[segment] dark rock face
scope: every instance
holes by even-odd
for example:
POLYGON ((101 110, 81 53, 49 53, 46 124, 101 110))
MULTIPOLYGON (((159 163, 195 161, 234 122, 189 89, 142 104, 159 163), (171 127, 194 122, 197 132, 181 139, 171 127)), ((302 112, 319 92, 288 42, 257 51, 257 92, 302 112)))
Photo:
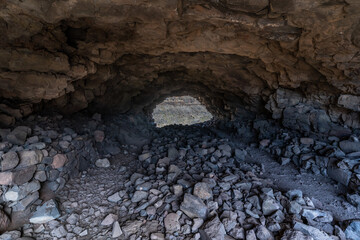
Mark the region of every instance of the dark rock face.
POLYGON ((297 124, 300 129, 327 132, 329 122, 338 122, 353 127, 359 127, 358 105, 360 92, 359 69, 360 58, 358 54, 360 46, 360 4, 357 0, 335 1, 262 0, 180 1, 101 1, 91 2, 83 0, 71 1, 0 1, 0 97, 5 100, 0 109, 0 120, 3 125, 11 125, 17 119, 29 114, 39 102, 66 112, 74 112, 89 107, 105 110, 110 109, 125 112, 131 110, 150 110, 168 95, 176 95, 185 92, 201 99, 215 116, 228 116, 241 106, 256 112, 270 111, 275 119, 281 119, 291 111, 292 115, 284 119, 285 125, 297 124))

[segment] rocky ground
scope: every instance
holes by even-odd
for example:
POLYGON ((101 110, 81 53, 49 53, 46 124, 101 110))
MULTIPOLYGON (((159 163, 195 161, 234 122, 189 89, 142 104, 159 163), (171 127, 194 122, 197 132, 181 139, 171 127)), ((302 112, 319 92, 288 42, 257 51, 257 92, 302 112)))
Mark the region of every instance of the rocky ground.
MULTIPOLYGON (((63 239, 248 239, 262 240, 275 239, 289 240, 308 239, 322 240, 335 239, 360 239, 360 214, 355 206, 358 202, 358 195, 350 192, 349 188, 309 169, 300 168, 291 161, 283 161, 282 151, 278 158, 271 152, 272 147, 282 147, 273 140, 266 141, 262 140, 258 144, 248 145, 237 140, 217 136, 207 128, 199 126, 191 127, 173 126, 155 130, 152 141, 140 148, 135 145, 122 144, 110 135, 102 122, 98 115, 88 122, 72 123, 73 129, 83 129, 78 135, 72 132, 73 140, 66 137, 70 131, 61 135, 61 129, 72 122, 63 121, 57 129, 59 133, 45 149, 54 148, 61 142, 55 139, 68 139, 68 150, 63 150, 66 157, 70 153, 75 140, 82 136, 93 136, 93 150, 98 154, 94 162, 89 162, 90 168, 80 171, 62 186, 42 183, 39 188, 36 179, 19 186, 19 190, 12 188, 3 188, 3 217, 14 211, 25 196, 12 200, 9 192, 26 193, 25 199, 39 191, 39 196, 25 209, 33 209, 30 216, 30 223, 15 225, 12 213, 11 218, 15 230, 6 232, 0 235, 0 239, 63 239), (46 191, 45 185, 58 187, 53 191, 46 191)), ((305 139, 299 139, 300 154, 308 154, 318 144, 317 140, 307 138, 304 145, 305 139)), ((55 169, 60 160, 54 157, 51 163, 43 163, 58 171, 62 177, 68 165, 55 169)), ((78 151, 91 152, 84 147, 78 151)), ((349 141, 356 142, 353 136, 349 141)), ((18 149, 21 161, 21 149, 18 149)), ((45 183, 51 182, 48 178, 45 183)))

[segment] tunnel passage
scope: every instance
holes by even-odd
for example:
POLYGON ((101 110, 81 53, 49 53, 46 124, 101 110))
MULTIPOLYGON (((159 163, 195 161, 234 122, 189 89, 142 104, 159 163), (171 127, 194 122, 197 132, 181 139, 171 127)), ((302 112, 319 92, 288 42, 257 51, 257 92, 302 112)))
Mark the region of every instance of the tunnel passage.
POLYGON ((213 118, 211 114, 207 111, 206 107, 201 104, 198 100, 190 96, 181 96, 179 97, 168 97, 162 102, 156 106, 152 113, 152 117, 157 127, 163 127, 169 125, 191 125, 205 122, 209 121, 213 118))
MULTIPOLYGON (((192 136, 189 166, 197 160, 208 169, 217 169, 217 163, 223 166, 245 158, 245 151, 223 143, 227 138, 231 142, 242 141, 270 154, 277 164, 276 169, 291 164, 303 175, 307 173, 328 176, 343 185, 349 192, 341 192, 352 204, 360 205, 357 193, 360 189, 359 163, 360 91, 360 27, 360 3, 356 0, 264 0, 254 1, 210 0, 130 1, 44 0, 0 1, 0 114, 1 194, 6 195, 0 214, 28 210, 37 203, 40 189, 49 188, 55 192, 64 187, 67 181, 92 167, 114 166, 107 157, 126 152, 132 156, 143 156, 147 173, 153 171, 152 154, 164 155, 166 149, 177 143, 169 141, 161 130, 154 130, 151 125, 151 113, 156 106, 168 97, 188 94, 198 99, 215 118, 208 131, 222 138, 213 143, 203 135, 195 136, 186 128, 179 130, 180 135, 173 138, 185 140, 182 134, 192 136), (89 114, 84 121, 71 121, 77 114, 89 114), (67 117, 71 120, 64 126, 67 117)), ((264 229, 258 226, 256 230, 243 229, 249 237, 264 229)), ((177 156, 182 156, 186 143, 181 148, 170 150, 177 156)), ((162 160, 158 169, 161 174, 167 160, 162 160)), ((166 172, 166 176, 174 177, 176 170, 173 166, 173 172, 166 172)), ((197 168, 189 167, 199 179, 197 168)), ((250 206, 257 206, 255 196, 250 206)), ((251 173, 240 173, 248 179, 251 173)), ((276 224, 266 228, 278 228, 276 224)), ((302 229, 302 225, 290 225, 302 229)), ((324 212, 323 218, 330 219, 324 212)), ((271 191, 264 191, 272 197, 271 191)), ((311 223, 312 219, 303 222, 311 223)))

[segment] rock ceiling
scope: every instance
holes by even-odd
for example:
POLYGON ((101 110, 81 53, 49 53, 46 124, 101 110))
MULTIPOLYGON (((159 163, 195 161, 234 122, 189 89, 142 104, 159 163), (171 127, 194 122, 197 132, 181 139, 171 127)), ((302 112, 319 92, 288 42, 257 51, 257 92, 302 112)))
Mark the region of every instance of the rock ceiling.
POLYGON ((185 0, 153 1, 105 0, 101 1, 79 0, 0 0, 0 95, 2 99, 0 119, 9 123, 29 113, 39 105, 55 107, 66 112, 74 112, 89 107, 127 112, 131 109, 146 109, 170 95, 189 93, 199 97, 216 114, 240 106, 256 112, 270 112, 274 118, 281 119, 284 111, 290 107, 301 113, 305 107, 307 114, 319 108, 329 119, 355 127, 359 127, 360 78, 360 0, 221 0, 199 1, 185 0))

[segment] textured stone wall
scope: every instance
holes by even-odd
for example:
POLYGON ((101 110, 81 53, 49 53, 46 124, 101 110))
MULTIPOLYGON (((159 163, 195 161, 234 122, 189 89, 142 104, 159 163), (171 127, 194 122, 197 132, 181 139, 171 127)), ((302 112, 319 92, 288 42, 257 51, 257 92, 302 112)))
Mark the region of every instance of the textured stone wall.
POLYGON ((88 107, 119 112, 140 111, 148 109, 167 96, 183 92, 197 96, 218 116, 231 116, 239 106, 255 112, 270 112, 275 119, 282 119, 285 125, 298 124, 300 129, 327 132, 333 121, 353 127, 359 127, 359 113, 358 104, 360 97, 359 65, 360 61, 360 2, 356 0, 284 0, 238 1, 223 0, 217 1, 90 1, 84 0, 62 1, 9 0, 0 2, 0 96, 2 100, 0 118, 2 124, 7 125, 41 107, 57 108, 65 112, 75 112, 88 107))

